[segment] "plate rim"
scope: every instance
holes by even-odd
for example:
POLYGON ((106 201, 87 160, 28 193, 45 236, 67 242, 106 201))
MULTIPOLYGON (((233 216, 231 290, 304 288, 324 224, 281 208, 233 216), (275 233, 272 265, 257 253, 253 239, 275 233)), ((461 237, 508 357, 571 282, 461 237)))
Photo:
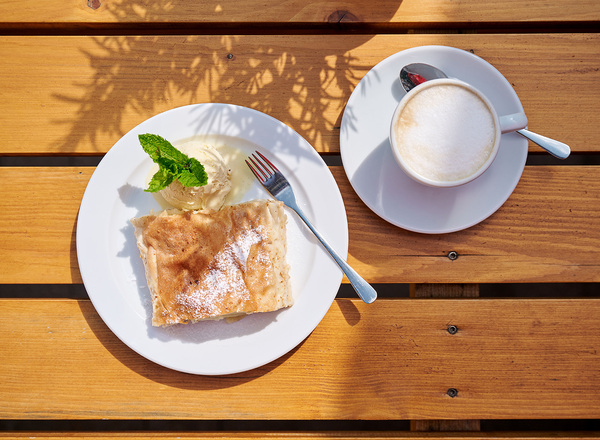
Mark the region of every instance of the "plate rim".
MULTIPOLYGON (((335 235, 332 240, 340 254, 346 256, 348 251, 348 224, 344 203, 337 183, 326 164, 316 150, 299 134, 289 126, 269 115, 254 109, 233 104, 213 103, 200 103, 176 107, 157 114, 141 122, 121 137, 105 155, 90 178, 80 204, 76 228, 76 250, 81 276, 88 295, 97 312, 113 334, 127 346, 145 358, 155 363, 174 370, 197 375, 217 375, 232 374, 251 370, 267 364, 283 356, 303 341, 321 321, 334 301, 342 281, 343 275, 333 260, 328 256, 320 276, 326 275, 326 279, 319 282, 321 301, 311 320, 308 316, 305 325, 277 350, 270 349, 267 355, 260 356, 260 360, 253 362, 245 362, 243 367, 229 366, 217 370, 198 367, 189 368, 160 359, 148 352, 143 345, 130 339, 127 334, 132 323, 114 324, 119 320, 113 316, 123 312, 115 311, 112 317, 98 296, 98 276, 90 271, 90 245, 98 245, 109 232, 109 225, 99 234, 92 238, 89 232, 89 216, 98 207, 93 207, 94 196, 106 197, 100 204, 110 203, 110 196, 104 195, 97 187, 106 168, 119 157, 120 149, 127 147, 127 140, 157 121, 182 112, 189 118, 190 113, 198 109, 202 112, 221 111, 235 111, 256 119, 258 125, 265 123, 282 130, 283 135, 291 136, 297 140, 297 158, 307 153, 321 172, 320 179, 325 181, 329 191, 327 203, 336 214, 331 215, 332 210, 325 213, 315 212, 315 216, 322 221, 324 216, 331 217, 335 227, 335 235)), ((192 135, 225 135, 219 124, 215 124, 210 132, 196 132, 192 135)), ((102 271, 113 270, 110 262, 106 260, 102 271)), ((271 146, 258 144, 262 148, 270 152, 271 146)), ((107 249, 101 247, 101 255, 108 255, 107 249)), ((146 157, 142 150, 141 154, 133 153, 139 157, 146 157)), ((311 281, 306 279, 303 291, 311 281)), ((277 151, 281 155, 293 153, 277 151)), ((139 166, 136 161, 130 167, 139 166)), ((325 250, 316 251, 324 255, 325 250)), ((271 198, 265 191, 265 198, 271 198)), ((316 267, 313 262, 310 271, 316 267)), ((307 203, 316 203, 312 199, 307 203)), ((326 224, 327 229, 334 228, 326 224)), ((272 133, 268 136, 279 136, 272 133)), ((184 139, 191 136, 180 136, 184 139)), ((128 181, 126 175, 123 181, 128 181)))

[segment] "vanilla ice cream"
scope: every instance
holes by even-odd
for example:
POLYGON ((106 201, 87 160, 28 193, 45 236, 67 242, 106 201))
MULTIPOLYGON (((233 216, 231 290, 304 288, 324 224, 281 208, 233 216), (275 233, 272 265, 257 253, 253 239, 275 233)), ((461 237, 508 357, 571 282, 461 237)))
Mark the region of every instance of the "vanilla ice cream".
POLYGON ((179 181, 175 180, 166 188, 159 192, 166 202, 176 208, 187 210, 210 209, 218 210, 223 206, 225 199, 231 190, 230 171, 220 153, 213 147, 198 141, 189 141, 177 146, 178 150, 190 157, 196 158, 204 167, 207 174, 208 180, 206 186, 192 187, 185 187, 179 181))

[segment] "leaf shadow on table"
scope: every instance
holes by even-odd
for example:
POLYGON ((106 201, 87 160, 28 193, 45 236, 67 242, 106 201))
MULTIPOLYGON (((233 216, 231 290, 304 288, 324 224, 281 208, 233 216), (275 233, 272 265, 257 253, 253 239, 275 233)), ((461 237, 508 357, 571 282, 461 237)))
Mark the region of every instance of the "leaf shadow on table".
MULTIPOLYGON (((371 39, 372 34, 347 38, 343 35, 334 36, 328 41, 332 46, 325 46, 320 35, 234 35, 244 33, 242 28, 231 28, 231 35, 203 35, 211 26, 199 23, 197 35, 190 31, 190 25, 185 26, 184 36, 169 31, 167 35, 91 36, 78 49, 87 62, 79 77, 67 79, 66 91, 53 95, 60 104, 72 108, 71 117, 54 122, 64 125, 66 134, 60 141, 60 149, 65 152, 82 151, 98 154, 106 152, 114 142, 139 123, 156 114, 182 105, 210 102, 229 103, 251 108, 276 117, 296 131, 321 152, 335 151, 337 147, 337 131, 345 104, 360 79, 372 66, 353 55, 352 50, 371 39)), ((286 362, 304 342, 283 356, 267 365, 247 372, 228 376, 208 377, 177 373, 146 360, 121 342, 104 323, 90 304, 82 302, 82 313, 97 338, 116 359, 133 371, 153 381, 184 389, 206 390, 232 387, 266 375, 286 362)), ((181 0, 155 1, 138 0, 131 2, 111 2, 110 11, 119 22, 159 22, 168 20, 170 11, 191 5, 181 0)), ((221 8, 225 18, 229 8, 241 14, 238 4, 213 2, 214 10, 221 8)), ((400 5, 400 0, 386 3, 390 18, 400 5)), ((352 325, 358 322, 355 310, 345 309, 352 325)), ((289 11, 290 22, 300 11, 289 11)), ((350 17, 354 14, 332 14, 326 16, 350 17)))
MULTIPOLYGON (((79 49, 90 68, 82 69, 80 77, 66 79, 65 91, 53 96, 63 106, 72 107, 71 116, 53 123, 67 126, 66 135, 58 141, 63 152, 86 150, 98 155, 107 151, 115 141, 136 125, 156 114, 182 105, 210 102, 227 103, 252 108, 276 117, 295 130, 320 151, 335 151, 337 147, 337 131, 345 104, 358 81, 373 65, 360 62, 351 52, 356 46, 371 39, 372 35, 349 38, 334 36, 327 41, 331 46, 324 46, 320 35, 154 35, 123 36, 90 36, 79 49)), ((160 22, 166 10, 176 7, 182 1, 168 2, 139 1, 132 4, 116 4, 111 11, 118 19, 129 20, 133 9, 146 10, 145 21, 160 22)), ((231 31, 244 32, 236 28, 231 31)))

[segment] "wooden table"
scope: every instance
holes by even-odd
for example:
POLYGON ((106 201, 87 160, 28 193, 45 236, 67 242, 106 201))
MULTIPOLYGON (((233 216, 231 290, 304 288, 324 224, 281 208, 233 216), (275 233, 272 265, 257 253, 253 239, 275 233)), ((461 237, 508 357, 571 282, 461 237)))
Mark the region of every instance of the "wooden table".
POLYGON ((600 410, 600 64, 600 3, 596 0, 557 1, 473 0, 286 1, 68 0, 59 3, 28 0, 3 0, 0 4, 0 137, 0 289, 0 410, 2 437, 104 437, 293 438, 421 438, 421 431, 473 431, 462 435, 439 432, 433 438, 548 437, 598 437, 600 410), (349 220, 349 263, 381 292, 379 301, 367 306, 355 298, 346 282, 321 324, 295 350, 263 367, 236 375, 215 377, 194 376, 162 368, 131 351, 105 326, 87 297, 78 268, 75 241, 78 209, 87 183, 100 159, 123 134, 153 115, 181 105, 218 101, 250 107, 279 119, 305 137, 327 161, 341 191, 349 220), (532 130, 568 142, 573 152, 567 161, 553 159, 531 144, 529 162, 513 195, 492 217, 471 228, 451 234, 422 235, 391 226, 369 210, 352 190, 339 160, 340 121, 347 99, 361 78, 377 63, 402 49, 435 43, 471 51, 495 66, 511 83, 523 103, 532 130))

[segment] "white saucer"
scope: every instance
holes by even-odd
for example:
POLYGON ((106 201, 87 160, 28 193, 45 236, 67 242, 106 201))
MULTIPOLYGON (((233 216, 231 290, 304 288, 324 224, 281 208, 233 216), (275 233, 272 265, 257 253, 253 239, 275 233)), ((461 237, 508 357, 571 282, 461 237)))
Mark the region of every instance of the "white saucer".
POLYGON ((520 100, 507 80, 489 63, 469 52, 445 46, 423 46, 402 51, 389 57, 378 64, 360 81, 347 103, 342 119, 340 140, 341 156, 344 168, 352 187, 367 206, 385 220, 399 227, 416 232, 433 234, 455 232, 472 226, 484 220, 500 208, 512 193, 520 178, 525 165, 528 149, 528 141, 517 133, 503 134, 498 156, 488 170, 480 177, 468 184, 452 188, 434 188, 419 184, 404 174, 393 158, 388 138, 390 121, 395 107, 405 94, 397 76, 404 65, 417 62, 432 64, 443 70, 447 75, 471 84, 486 94, 500 115, 524 111, 520 100))

